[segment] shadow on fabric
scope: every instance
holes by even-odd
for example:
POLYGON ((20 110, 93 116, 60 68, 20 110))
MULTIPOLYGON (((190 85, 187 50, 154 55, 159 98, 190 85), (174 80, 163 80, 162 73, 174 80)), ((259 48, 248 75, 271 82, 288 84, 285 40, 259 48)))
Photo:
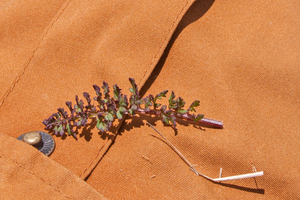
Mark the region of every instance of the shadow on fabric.
POLYGON ((180 22, 168 44, 163 54, 158 63, 155 67, 150 76, 146 82, 143 86, 140 91, 140 96, 144 96, 147 91, 151 86, 156 79, 165 63, 167 57, 168 57, 170 50, 172 47, 177 38, 184 29, 186 27, 192 23, 200 19, 210 8, 214 2, 214 0, 199 0, 194 2, 194 3, 189 9, 180 22))

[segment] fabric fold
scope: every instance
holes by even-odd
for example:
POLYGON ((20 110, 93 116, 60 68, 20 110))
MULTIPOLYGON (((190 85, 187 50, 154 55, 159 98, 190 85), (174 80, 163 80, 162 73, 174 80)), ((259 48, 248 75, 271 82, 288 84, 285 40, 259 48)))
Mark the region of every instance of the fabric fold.
POLYGON ((43 199, 47 198, 56 199, 106 199, 93 188, 84 181, 64 167, 60 165, 48 157, 39 152, 33 147, 23 142, 9 136, 0 133, 0 199, 43 199))

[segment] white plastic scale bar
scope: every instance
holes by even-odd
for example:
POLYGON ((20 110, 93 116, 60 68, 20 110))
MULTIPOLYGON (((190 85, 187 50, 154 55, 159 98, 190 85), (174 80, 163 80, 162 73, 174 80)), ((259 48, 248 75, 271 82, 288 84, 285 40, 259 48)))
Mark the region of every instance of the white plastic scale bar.
POLYGON ((234 180, 250 178, 254 178, 259 176, 263 176, 264 172, 262 171, 251 173, 244 174, 232 176, 224 177, 222 177, 222 167, 220 170, 219 178, 211 178, 203 174, 198 173, 195 168, 191 164, 175 146, 169 141, 154 127, 149 123, 147 121, 147 124, 163 137, 163 138, 176 153, 188 164, 191 170, 199 176, 201 176, 205 178, 214 182, 220 182, 234 180))
MULTIPOLYGON (((214 178, 214 179, 207 176, 199 173, 196 171, 195 173, 199 176, 201 176, 212 181, 217 182, 222 182, 226 181, 242 179, 258 177, 259 176, 263 176, 264 172, 263 171, 251 173, 239 175, 224 177, 214 178)), ((192 171, 194 171, 193 169, 192 171)))

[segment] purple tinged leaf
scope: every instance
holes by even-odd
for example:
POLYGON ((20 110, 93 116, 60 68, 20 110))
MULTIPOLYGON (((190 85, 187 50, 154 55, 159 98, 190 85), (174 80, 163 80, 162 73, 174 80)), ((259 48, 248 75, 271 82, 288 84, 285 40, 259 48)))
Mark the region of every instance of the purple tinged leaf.
POLYGON ((54 124, 50 124, 48 125, 47 125, 45 129, 48 130, 52 129, 53 125, 54 124))
POLYGON ((162 105, 160 104, 156 104, 155 108, 157 108, 162 105))
POLYGON ((82 126, 85 126, 87 124, 88 120, 85 118, 83 118, 82 121, 82 126))
MULTIPOLYGON (((155 99, 162 99, 162 97, 166 97, 166 95, 168 91, 169 90, 164 90, 166 91, 160 92, 160 93, 156 95, 155 99)), ((152 96, 152 95, 151 94, 151 96, 152 96)))
POLYGON ((81 99, 78 104, 80 106, 81 112, 84 110, 84 105, 83 107, 84 103, 81 99))
POLYGON ((107 121, 106 124, 106 131, 108 131, 112 125, 112 122, 107 121))
POLYGON ((103 86, 102 87, 104 90, 103 95, 104 93, 104 99, 105 97, 106 101, 110 101, 110 97, 109 92, 110 92, 108 82, 107 84, 104 80, 103 82, 103 86))
POLYGON ((124 97, 121 96, 119 100, 119 106, 122 107, 127 107, 128 105, 128 100, 126 95, 122 96, 124 97))
POLYGON ((136 106, 135 104, 131 106, 131 109, 135 111, 136 110, 138 109, 137 104, 136 106))
POLYGON ((83 95, 86 99, 88 103, 89 105, 91 101, 89 93, 85 92, 84 91, 83 95))
POLYGON ((67 100, 66 104, 69 109, 71 113, 73 113, 72 102, 68 101, 67 100))
POLYGON ((58 127, 56 125, 53 130, 55 135, 58 135, 58 127))
POLYGON ((132 94, 137 95, 138 95, 138 88, 136 84, 134 79, 133 78, 129 78, 129 80, 132 86, 133 87, 129 89, 132 94))
POLYGON ((167 107, 168 106, 164 105, 159 109, 163 112, 165 112, 167 107))
POLYGON ((95 91, 97 96, 101 96, 100 87, 96 85, 93 85, 93 87, 95 91))
POLYGON ((177 124, 176 123, 176 117, 172 116, 171 115, 170 120, 172 123, 174 128, 175 128, 177 124))
POLYGON ((56 118, 57 113, 53 113, 49 118, 44 120, 43 123, 45 126, 49 126, 50 125, 56 121, 57 117, 56 118))
POLYGON ((63 118, 66 119, 68 118, 68 115, 66 111, 64 111, 64 108, 58 108, 58 111, 63 118))
POLYGON ((150 94, 148 97, 151 102, 154 98, 153 95, 150 94))
POLYGON ((178 110, 184 107, 185 103, 181 97, 179 97, 176 102, 177 102, 177 108, 178 110))
POLYGON ((151 110, 149 106, 147 107, 145 107, 144 111, 147 112, 149 112, 151 110))
POLYGON ((168 117, 164 115, 162 117, 162 122, 165 124, 169 125, 170 124, 169 121, 168 117))
POLYGON ((97 116, 98 119, 103 119, 105 117, 100 113, 98 113, 97 116))
POLYGON ((117 113, 116 112, 116 108, 115 104, 111 103, 107 104, 107 109, 108 113, 113 114, 117 113))
POLYGON ((77 134, 75 132, 71 135, 77 140, 78 140, 77 134))
MULTIPOLYGON (((151 97, 150 98, 147 96, 143 99, 142 100, 143 103, 144 101, 145 109, 150 106, 152 106, 151 97)), ((150 109, 150 108, 149 107, 149 109, 150 109)))
POLYGON ((175 107, 176 101, 172 100, 175 98, 175 95, 173 91, 172 92, 169 98, 169 104, 168 108, 171 109, 177 109, 175 107))
POLYGON ((63 125, 60 125, 57 129, 57 134, 61 135, 62 136, 64 134, 63 125))

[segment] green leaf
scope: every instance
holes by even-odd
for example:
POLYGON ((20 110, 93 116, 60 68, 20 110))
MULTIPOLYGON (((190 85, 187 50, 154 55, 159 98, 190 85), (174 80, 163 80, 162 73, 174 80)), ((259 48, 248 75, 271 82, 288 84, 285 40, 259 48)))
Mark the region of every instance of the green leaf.
POLYGON ((182 108, 183 108, 185 104, 185 103, 181 97, 179 97, 176 101, 176 108, 177 106, 176 110, 178 113, 181 109, 182 108))
POLYGON ((121 91, 120 93, 121 89, 117 86, 117 84, 113 86, 114 92, 113 90, 114 98, 118 100, 119 100, 120 95, 121 91))
POLYGON ((169 103, 171 103, 175 97, 175 95, 173 91, 172 91, 170 96, 169 99, 169 103))
POLYGON ((170 124, 169 119, 167 116, 163 115, 162 118, 163 123, 167 124, 168 126, 170 124))
POLYGON ((130 115, 134 116, 135 115, 135 111, 131 109, 130 109, 127 111, 131 114, 130 115))
POLYGON ((60 125, 56 130, 56 134, 64 135, 62 134, 64 134, 63 125, 60 125))
POLYGON ((135 94, 135 92, 133 88, 129 88, 130 92, 133 94, 135 94))
POLYGON ((160 104, 159 103, 155 105, 155 108, 157 108, 162 105, 160 104))
POLYGON ((77 105, 74 105, 75 110, 77 113, 82 112, 81 108, 76 104, 77 105))
POLYGON ((205 115, 201 115, 199 114, 192 120, 196 121, 200 121, 204 116, 205 115))
POLYGON ((97 119, 97 124, 96 125, 97 129, 101 131, 101 132, 105 132, 107 128, 107 124, 103 121, 99 119, 97 119))
POLYGON ((128 106, 128 102, 127 97, 125 94, 123 97, 122 95, 119 99, 119 106, 122 107, 127 107, 128 106))
POLYGON ((119 109, 116 113, 116 115, 118 119, 122 119, 123 117, 123 111, 122 113, 119 109))
POLYGON ((196 112, 196 110, 194 108, 199 106, 200 105, 200 101, 198 100, 197 100, 193 102, 190 106, 188 110, 188 111, 192 111, 196 112))
POLYGON ((179 113, 183 114, 187 113, 187 110, 182 109, 178 111, 180 112, 179 113))
POLYGON ((126 109, 125 107, 120 107, 119 110, 120 112, 125 113, 126 109))
POLYGON ((162 97, 166 97, 166 95, 168 91, 169 90, 164 90, 166 91, 161 92, 155 96, 155 99, 162 99, 162 97))
POLYGON ((66 128, 68 135, 72 135, 72 131, 70 127, 69 123, 67 123, 66 128))
POLYGON ((109 101, 110 101, 110 97, 109 92, 110 92, 108 82, 107 84, 104 80, 103 82, 103 86, 102 87, 104 90, 103 95, 104 93, 104 98, 106 102, 109 101))
POLYGON ((114 121, 114 116, 110 113, 108 113, 105 117, 106 120, 111 122, 114 121))
POLYGON ((173 100, 175 97, 173 90, 169 98, 169 107, 168 105, 169 109, 175 109, 176 105, 175 106, 176 102, 176 101, 173 100))
POLYGON ((130 92, 134 94, 135 95, 139 94, 138 93, 138 88, 136 84, 134 79, 133 78, 129 78, 129 80, 132 86, 132 88, 130 88, 130 92))

